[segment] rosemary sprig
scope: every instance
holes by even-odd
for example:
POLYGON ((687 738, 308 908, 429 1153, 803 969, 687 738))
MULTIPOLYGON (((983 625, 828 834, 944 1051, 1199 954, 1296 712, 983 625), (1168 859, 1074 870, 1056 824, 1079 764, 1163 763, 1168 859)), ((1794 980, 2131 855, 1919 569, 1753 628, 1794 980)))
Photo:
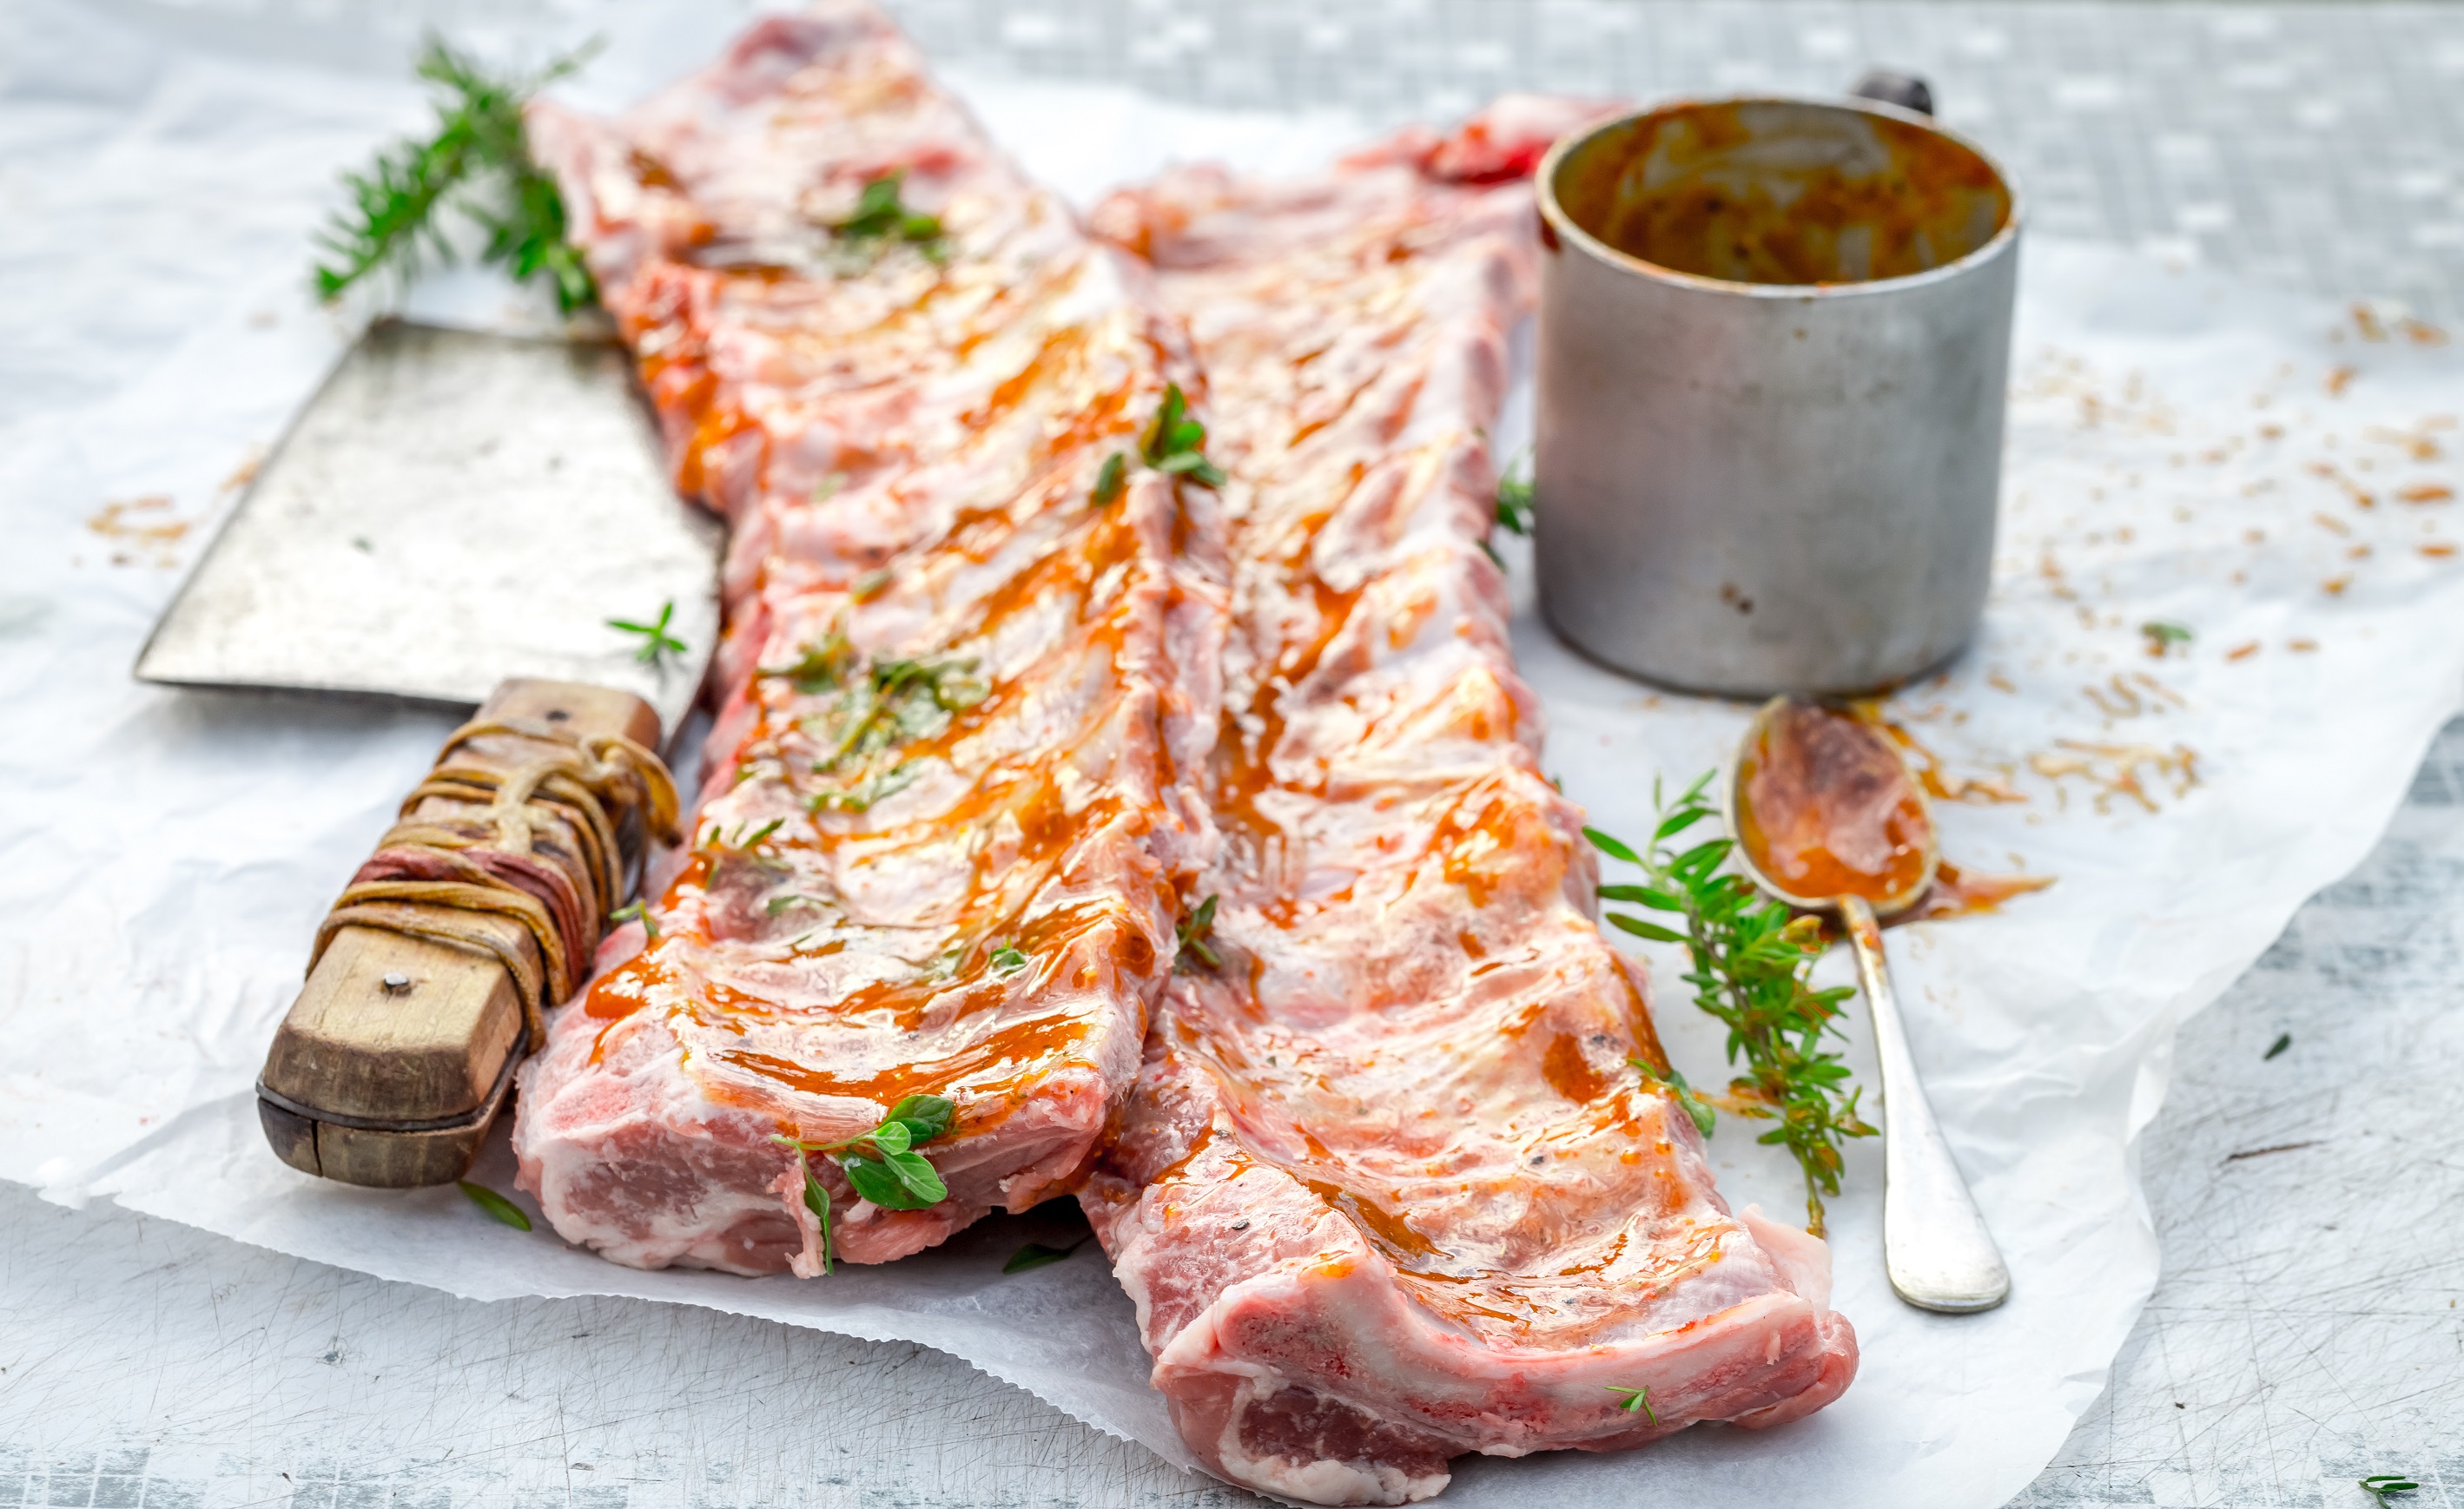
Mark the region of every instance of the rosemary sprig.
POLYGON ((1194 958, 1209 969, 1220 968, 1221 960, 1210 942, 1219 897, 1210 895, 1177 924, 1175 968, 1178 970, 1184 960, 1194 958))
POLYGON ((661 667, 667 655, 683 653, 688 647, 686 643, 669 633, 675 606, 671 599, 663 604, 655 620, 649 623, 613 619, 605 620, 606 625, 621 632, 642 636, 643 642, 634 656, 638 662, 661 667))
POLYGON ((1619 1386, 1607 1386, 1607 1391, 1627 1396, 1617 1407, 1630 1412, 1641 1412, 1651 1425, 1656 1426, 1660 1423, 1648 1400, 1648 1386, 1630 1388, 1619 1386))
POLYGON ((439 87, 436 131, 427 142, 404 140, 382 149, 367 172, 344 174, 354 204, 334 215, 317 239, 328 257, 313 269, 319 296, 330 302, 362 279, 383 270, 407 282, 426 252, 448 263, 454 253, 437 220, 449 202, 489 232, 481 260, 507 265, 517 281, 547 273, 563 313, 595 302, 597 290, 578 252, 566 238, 566 213, 554 183, 529 156, 521 106, 538 89, 581 68, 597 47, 594 43, 522 79, 491 76, 468 56, 431 36, 416 65, 417 76, 439 87))
POLYGON ((803 1176, 804 1202, 819 1223, 823 1274, 831 1273, 830 1196, 811 1166, 814 1155, 834 1155, 857 1196, 890 1210, 923 1210, 947 1197, 947 1187, 930 1161, 913 1149, 947 1133, 953 1122, 956 1104, 944 1096, 922 1095, 903 1097, 877 1126, 857 1137, 824 1145, 775 1133, 773 1140, 795 1150, 803 1176))
MULTIPOLYGON (((1696 1005, 1727 1025, 1727 1055, 1731 1065, 1743 1061, 1747 1072, 1730 1082, 1730 1109, 1738 1114, 1780 1123, 1757 1141, 1786 1147, 1798 1163, 1806 1180, 1810 1233, 1824 1236, 1823 1195, 1838 1193, 1841 1139, 1876 1134, 1857 1114, 1859 1090, 1850 1085, 1848 1066, 1823 1040, 1838 1035, 1839 1005, 1854 988, 1810 989, 1805 978, 1824 946, 1815 918, 1792 918, 1785 905, 1764 902, 1749 881, 1720 871, 1734 843, 1719 837, 1678 850, 1670 842, 1716 812, 1705 794, 1713 774, 1705 772, 1673 802, 1664 802, 1655 782, 1655 830, 1646 855, 1594 828, 1584 833, 1605 854, 1643 869, 1646 884, 1601 886, 1602 899, 1636 905, 1682 919, 1683 931, 1622 913, 1607 913, 1608 922, 1636 936, 1684 946, 1693 968, 1682 977, 1696 988, 1696 1005)), ((1701 1125, 1706 1109, 1679 1099, 1701 1125)))
POLYGON ((2409 1494, 2418 1491, 2420 1484, 2398 1475, 2372 1475, 2358 1480, 2359 1484, 2373 1499, 2380 1509, 2390 1509, 2387 1497, 2392 1494, 2409 1494))

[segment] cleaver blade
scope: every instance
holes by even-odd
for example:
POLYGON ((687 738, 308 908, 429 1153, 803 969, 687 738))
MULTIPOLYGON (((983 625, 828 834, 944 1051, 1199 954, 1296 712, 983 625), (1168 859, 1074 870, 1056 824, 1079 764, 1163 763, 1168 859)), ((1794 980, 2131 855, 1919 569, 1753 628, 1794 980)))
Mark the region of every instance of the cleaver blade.
POLYGON ((156 625, 135 667, 140 680, 177 685, 377 694, 474 707, 509 677, 583 682, 636 693, 651 705, 671 738, 695 696, 718 631, 717 579, 724 534, 717 520, 677 496, 627 354, 615 342, 529 339, 388 320, 370 327, 302 410, 156 625), (688 647, 649 663, 638 658, 644 637, 611 628, 609 619, 653 622, 672 602, 669 632, 688 647))

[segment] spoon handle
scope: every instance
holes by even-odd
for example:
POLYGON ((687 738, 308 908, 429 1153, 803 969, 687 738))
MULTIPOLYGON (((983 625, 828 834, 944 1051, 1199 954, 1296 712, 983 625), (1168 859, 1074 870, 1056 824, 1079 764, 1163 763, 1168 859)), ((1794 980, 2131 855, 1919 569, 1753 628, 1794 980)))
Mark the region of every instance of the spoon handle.
POLYGON ((1845 898, 1841 910, 1871 1014, 1881 1077, 1886 1187, 1883 1218, 1886 1269, 1893 1288, 1904 1301, 1923 1309, 1950 1313, 1981 1312, 2002 1302, 2011 1287, 2007 1268, 1932 1114, 1911 1054, 1890 978, 1881 931, 1870 905, 1860 898, 1845 898))

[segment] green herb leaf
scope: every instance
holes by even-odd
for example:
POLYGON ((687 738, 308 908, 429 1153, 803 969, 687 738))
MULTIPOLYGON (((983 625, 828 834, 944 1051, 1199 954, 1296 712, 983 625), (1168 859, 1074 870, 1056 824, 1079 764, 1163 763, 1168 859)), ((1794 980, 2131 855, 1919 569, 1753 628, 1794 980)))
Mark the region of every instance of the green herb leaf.
POLYGON ((1155 415, 1141 435, 1140 456, 1147 466, 1167 474, 1179 475, 1209 490, 1221 488, 1229 478, 1201 453, 1207 431, 1202 424, 1186 418, 1187 400, 1177 383, 1170 383, 1155 415))
MULTIPOLYGON (((1606 920, 1626 932, 1684 947, 1690 968, 1682 977, 1695 989, 1696 1005, 1727 1026, 1727 1060, 1746 1071, 1730 1083, 1731 1105, 1742 1115, 1773 1119, 1779 1124, 1757 1140, 1789 1148, 1806 1179, 1810 1232, 1824 1234, 1823 1194, 1837 1194, 1842 1139, 1875 1134, 1858 1114, 1859 1092, 1840 1055, 1829 1047, 1848 988, 1815 991, 1805 979, 1823 946, 1817 923, 1762 899, 1747 880, 1720 870, 1733 847, 1730 839, 1715 837, 1676 852, 1669 841, 1718 815, 1706 795, 1713 773, 1706 773, 1672 803, 1656 797, 1655 839, 1645 856, 1596 829, 1584 831, 1605 854, 1643 869, 1645 884, 1613 899, 1628 899, 1683 914, 1683 931, 1612 912, 1606 920)), ((1681 1103, 1707 1133, 1707 1107, 1677 1080, 1681 1103)))
POLYGON ((610 925, 619 926, 628 921, 639 921, 643 924, 647 937, 654 942, 660 934, 656 919, 649 909, 646 901, 638 899, 624 908, 610 913, 607 920, 610 925))
POLYGON ((1026 969, 1029 963, 1027 955, 1013 946, 1005 945, 995 950, 991 955, 989 962, 996 972, 1004 975, 1018 973, 1026 969))
POLYGON ((1687 943, 1689 935, 1664 927, 1619 913, 1605 913, 1606 920, 1626 932, 1654 941, 1678 944, 1687 943))
POLYGON ((489 1215, 500 1222, 522 1232, 529 1232, 534 1228, 526 1214, 506 1197, 484 1186, 469 1180, 457 1181, 460 1191, 489 1215))
POLYGON ((1662 1086, 1688 1115, 1702 1135, 1709 1137, 1716 1122, 1713 1109, 1700 1095, 1693 1091, 1681 1072, 1672 1067, 1663 1076, 1649 1061, 1635 1056, 1627 1061, 1646 1082, 1662 1086))
POLYGON ((2147 641, 2150 654, 2162 657, 2175 645, 2189 643, 2195 636, 2188 626, 2169 622, 2150 620, 2143 623, 2139 630, 2147 641))
POLYGON ((1649 1423, 1656 1427, 1660 1422, 1648 1400, 1648 1387, 1629 1388, 1608 1385, 1607 1391, 1627 1396, 1617 1406, 1630 1412, 1641 1412, 1649 1423))
POLYGON ((1586 826, 1582 830, 1584 835, 1595 846, 1614 859, 1639 865, 1645 862, 1632 848, 1617 839, 1597 829, 1586 826))
POLYGON ((2358 1479, 2359 1484, 2382 1509, 2387 1509, 2389 1494, 2409 1494, 2418 1491, 2420 1483, 2398 1475, 2376 1475, 2358 1479))
POLYGON ((622 632, 643 636, 644 642, 634 656, 638 662, 659 666, 670 653, 680 654, 688 648, 686 643, 668 633, 676 605, 671 600, 664 603, 655 621, 648 623, 612 619, 605 621, 607 625, 622 632))
POLYGON ((1091 503, 1099 507, 1108 506, 1118 499, 1125 488, 1127 458, 1123 452, 1112 452, 1102 464, 1090 494, 1091 503))
POLYGON ((930 1163, 921 1154, 901 1150, 875 1158, 855 1152, 841 1158, 841 1165, 858 1195, 883 1208, 896 1210, 922 1210, 947 1197, 947 1189, 930 1163))
POLYGON ((783 1136, 774 1136, 774 1140, 786 1144, 796 1149, 803 1185, 803 1200, 808 1210, 815 1215, 818 1225, 818 1246, 823 1276, 827 1277, 832 1271, 832 1239, 830 1224, 830 1196, 812 1170, 809 1155, 802 1144, 783 1136))
POLYGON ((829 225, 835 238, 873 250, 892 242, 915 245, 936 263, 946 254, 942 224, 937 216, 916 212, 904 206, 899 195, 907 170, 901 168, 868 182, 860 191, 856 207, 848 216, 829 225))
POLYGON ((597 291, 578 251, 566 239, 566 214, 554 183, 528 152, 521 106, 538 89, 577 70, 596 48, 595 43, 523 79, 491 77, 470 58, 431 36, 415 71, 438 89, 436 130, 426 142, 404 140, 383 149, 366 172, 344 174, 354 205, 333 216, 316 239, 328 256, 313 269, 318 295, 330 302, 361 280, 383 271, 407 282, 425 254, 450 262, 452 249, 437 219, 449 202, 489 233, 482 260, 505 265, 517 280, 543 274, 550 279, 561 309, 567 313, 595 301, 597 291))
POLYGON ((1005 1262, 1001 1271, 1003 1275, 1012 1275, 1064 1260, 1092 1238, 1090 1234, 1067 1247, 1059 1248, 1032 1242, 1023 1245, 1005 1262))
POLYGON ((1500 473, 1495 495, 1495 524, 1509 533, 1528 537, 1532 532, 1534 514, 1534 487, 1529 471, 1529 451, 1526 450, 1500 473))
POLYGON ((2293 1037, 2288 1033, 2278 1035, 2263 1055, 2263 1061, 2270 1061, 2283 1053, 2291 1046, 2293 1037))
POLYGON ((1210 942, 1219 897, 1210 894, 1177 925, 1175 967, 1178 971, 1183 960, 1193 958, 1209 969, 1220 968, 1221 960, 1210 942))
POLYGON ((952 1125, 956 1109, 955 1103, 948 1098, 935 1095, 915 1095, 904 1098, 894 1104, 885 1121, 904 1124, 908 1127, 912 1146, 919 1146, 945 1134, 952 1125))

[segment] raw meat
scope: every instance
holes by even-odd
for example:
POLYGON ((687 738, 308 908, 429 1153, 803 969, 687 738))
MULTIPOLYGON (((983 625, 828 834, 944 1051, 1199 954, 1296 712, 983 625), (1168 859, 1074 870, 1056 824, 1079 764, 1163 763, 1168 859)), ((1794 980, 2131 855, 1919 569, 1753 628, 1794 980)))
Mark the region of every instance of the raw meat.
POLYGON ((1131 1296, 1181 1434, 1206 1465, 1235 1482, 1317 1503, 1396 1503, 1438 1493, 1455 1454, 1630 1448, 1706 1419, 1768 1427, 1837 1398, 1856 1367, 1853 1330, 1828 1304, 1828 1251, 1818 1239, 1720 1200, 1692 1122, 1627 1061, 1664 1069, 1639 971, 1601 939, 1581 814, 1542 776, 1540 711, 1510 664, 1503 575, 1483 553, 1494 476, 1484 432, 1501 402, 1507 328, 1530 301, 1536 229, 1524 171, 1592 106, 1505 101, 1455 138, 1404 137, 1320 183, 1275 190, 1194 169, 1107 203, 1093 224, 1152 260, 1209 374, 1227 490, 1233 616, 1224 674, 1224 724, 1208 777, 1222 846, 1196 891, 1218 896, 1212 967, 1189 957, 1163 995, 1133 1097, 1082 1199, 1131 1296))
POLYGON ((906 1094, 952 1097, 956 1126, 925 1148, 950 1193, 927 1210, 887 1210, 855 1198, 835 1161, 812 1159, 833 1197, 839 1258, 881 1262, 933 1244, 994 1207, 1019 1211, 1073 1187, 1108 1115, 1133 1076, 1150 1006, 1170 966, 1181 886, 1209 854, 1212 826, 1194 783, 1216 732, 1222 602, 1212 494, 1149 469, 1096 496, 1106 458, 1129 452, 1172 381, 1203 399, 1183 338, 1134 260, 1089 239, 1066 206, 1029 185, 923 72, 913 49, 869 5, 838 4, 756 25, 718 62, 612 123, 534 106, 532 143, 561 184, 574 229, 659 413, 681 488, 728 516, 727 634, 712 671, 719 704, 693 838, 651 886, 649 918, 609 939, 597 978, 522 1071, 516 1141, 522 1177, 561 1234, 621 1262, 815 1275, 825 1256, 785 1135, 831 1143, 868 1131, 906 1094))

